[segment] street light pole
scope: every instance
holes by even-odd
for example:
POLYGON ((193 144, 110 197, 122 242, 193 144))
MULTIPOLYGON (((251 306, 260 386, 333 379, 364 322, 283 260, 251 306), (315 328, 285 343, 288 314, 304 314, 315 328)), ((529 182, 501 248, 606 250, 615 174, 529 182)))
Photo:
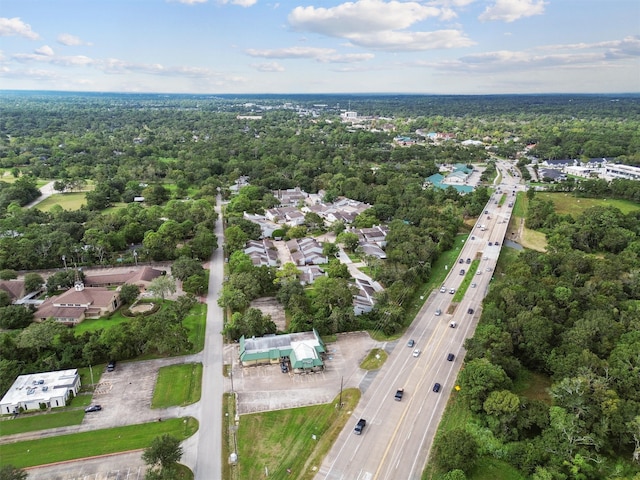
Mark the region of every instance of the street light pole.
POLYGON ((93 388, 94 385, 94 379, 92 370, 92 366, 90 364, 89 366, 91 379, 91 384, 93 388))

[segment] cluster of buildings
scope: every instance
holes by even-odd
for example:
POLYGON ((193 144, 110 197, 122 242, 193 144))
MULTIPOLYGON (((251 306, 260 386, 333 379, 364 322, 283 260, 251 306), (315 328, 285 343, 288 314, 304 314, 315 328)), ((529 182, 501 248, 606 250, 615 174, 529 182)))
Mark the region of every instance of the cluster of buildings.
POLYGON ((615 163, 613 159, 603 158, 593 158, 588 160, 566 159, 550 159, 542 161, 537 161, 538 169, 538 176, 540 180, 545 181, 561 182, 565 180, 570 176, 574 176, 584 178, 600 178, 609 181, 615 179, 640 180, 640 167, 633 166, 615 163))

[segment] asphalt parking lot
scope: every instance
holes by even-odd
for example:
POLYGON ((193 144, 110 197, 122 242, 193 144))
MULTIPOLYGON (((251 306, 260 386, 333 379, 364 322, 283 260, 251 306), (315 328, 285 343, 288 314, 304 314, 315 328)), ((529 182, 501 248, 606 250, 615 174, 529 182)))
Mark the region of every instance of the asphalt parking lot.
POLYGON ((297 407, 331 402, 339 393, 342 381, 343 388, 358 387, 367 373, 359 368, 360 363, 376 343, 366 332, 354 332, 338 335, 337 341, 326 345, 327 351, 324 370, 316 373, 297 374, 292 372, 282 373, 279 364, 242 367, 238 364, 237 346, 234 345, 233 386, 238 395, 238 410, 240 414, 297 407))
MULTIPOLYGON (((282 373, 278 364, 272 365, 244 367, 238 364, 238 345, 225 346, 225 362, 233 358, 233 388, 238 394, 240 414, 290 408, 330 402, 339 396, 341 381, 344 388, 366 386, 372 376, 358 367, 371 348, 379 345, 365 332, 339 334, 336 342, 328 343, 325 367, 323 372, 306 374, 282 373)), ((104 372, 96 389, 92 404, 100 404, 103 410, 86 414, 81 429, 98 429, 158 420, 164 414, 174 416, 171 411, 158 411, 150 408, 154 387, 160 366, 198 361, 197 356, 124 363, 119 362, 113 372, 104 372)), ((143 480, 146 469, 139 451, 28 469, 30 480, 143 480)), ((231 391, 231 378, 226 378, 224 390, 231 391)))

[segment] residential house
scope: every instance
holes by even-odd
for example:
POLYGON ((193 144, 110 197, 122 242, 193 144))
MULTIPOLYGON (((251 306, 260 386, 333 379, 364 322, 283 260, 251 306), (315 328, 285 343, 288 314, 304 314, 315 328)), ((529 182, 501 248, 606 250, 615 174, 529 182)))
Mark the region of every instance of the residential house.
POLYGON ((248 241, 243 252, 251 258, 253 265, 258 266, 277 266, 279 262, 277 250, 272 241, 267 239, 255 241, 253 240, 248 241))
POLYGON ((298 266, 314 264, 324 264, 328 263, 328 259, 326 255, 324 255, 322 245, 314 239, 309 237, 301 239, 292 239, 286 242, 286 246, 290 253, 293 263, 298 266))

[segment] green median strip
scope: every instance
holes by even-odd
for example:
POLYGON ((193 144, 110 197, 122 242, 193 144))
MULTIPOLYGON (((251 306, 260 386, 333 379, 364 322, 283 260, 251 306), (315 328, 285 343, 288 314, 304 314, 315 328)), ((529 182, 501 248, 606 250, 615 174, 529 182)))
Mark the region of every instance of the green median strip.
POLYGON ((165 434, 169 434, 183 440, 194 434, 198 428, 198 421, 191 417, 186 417, 157 422, 119 427, 110 429, 96 430, 73 434, 54 436, 46 438, 0 445, 0 466, 11 465, 18 468, 22 468, 115 453, 147 448, 155 437, 165 434))

